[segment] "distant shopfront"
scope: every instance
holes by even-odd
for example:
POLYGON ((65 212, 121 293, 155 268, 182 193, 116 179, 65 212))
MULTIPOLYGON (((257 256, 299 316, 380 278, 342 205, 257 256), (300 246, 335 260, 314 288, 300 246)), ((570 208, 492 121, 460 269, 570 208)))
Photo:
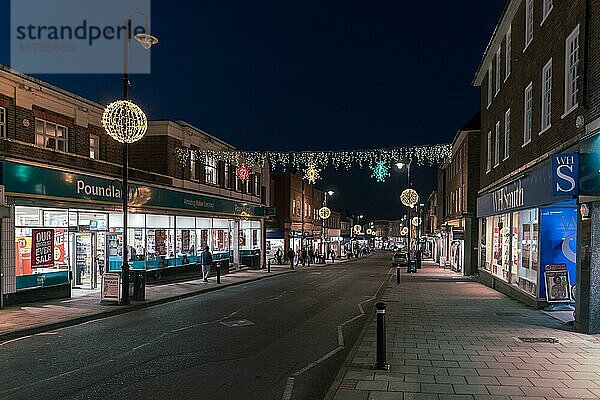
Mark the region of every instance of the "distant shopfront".
MULTIPOLYGON (((8 302, 30 301, 46 297, 64 297, 70 295, 70 288, 96 289, 104 272, 120 270, 122 259, 123 218, 120 211, 121 183, 113 179, 5 161, 1 163, 3 184, 11 211, 10 224, 15 228, 2 231, 3 243, 13 243, 15 248, 7 251, 14 256, 4 262, 5 292, 9 294, 8 302), (35 232, 50 232, 53 241, 51 262, 39 265, 35 256, 42 251, 35 240, 35 232)), ((256 266, 263 248, 262 224, 263 206, 243 203, 153 186, 133 184, 129 187, 131 212, 128 218, 128 236, 130 263, 133 269, 154 271, 194 264, 205 245, 210 247, 215 261, 226 267, 230 264, 256 266)))
POLYGON ((525 172, 515 180, 478 197, 477 212, 480 223, 479 269, 483 282, 507 294, 533 306, 544 306, 547 301, 545 282, 545 271, 559 265, 567 269, 570 285, 575 284, 577 236, 577 208, 574 196, 558 196, 553 193, 552 173, 550 159, 525 172))

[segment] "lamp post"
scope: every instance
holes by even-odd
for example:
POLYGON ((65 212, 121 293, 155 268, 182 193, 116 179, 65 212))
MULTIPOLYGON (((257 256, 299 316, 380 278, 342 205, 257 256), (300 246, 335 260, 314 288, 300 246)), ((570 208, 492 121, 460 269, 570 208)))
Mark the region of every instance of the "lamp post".
POLYGON ((319 214, 322 219, 322 233, 323 255, 325 261, 326 259, 326 254, 325 248, 326 250, 325 241, 326 236, 325 231, 325 220, 329 218, 330 214, 331 214, 329 209, 327 207, 327 195, 331 196, 335 193, 334 192, 333 190, 329 190, 325 192, 324 193, 323 207, 319 212, 319 214))
POLYGON ((412 268, 411 263, 411 240, 412 242, 411 233, 412 229, 410 228, 411 218, 411 211, 414 206, 418 203, 419 199, 417 192, 412 189, 412 184, 410 172, 411 168, 412 160, 407 163, 399 162, 395 165, 400 171, 405 165, 407 168, 407 173, 408 189, 404 190, 400 196, 402 204, 408 208, 408 216, 407 221, 409 226, 408 233, 408 249, 407 254, 408 268, 408 272, 411 272, 412 268))
MULTIPOLYGON (((128 88, 129 84, 128 71, 128 55, 131 38, 131 19, 136 15, 141 15, 146 19, 145 32, 148 32, 146 15, 139 13, 133 13, 124 23, 127 28, 127 32, 123 38, 123 94, 124 100, 115 101, 107 106, 102 117, 102 124, 108 134, 117 141, 123 144, 122 163, 122 178, 123 182, 121 195, 122 199, 123 223, 122 246, 122 293, 121 304, 129 304, 129 275, 127 231, 128 227, 128 203, 129 199, 128 176, 128 145, 141 139, 147 131, 147 117, 140 108, 128 99, 128 88)), ((133 37, 146 49, 157 43, 158 39, 148 33, 139 33, 133 37)))

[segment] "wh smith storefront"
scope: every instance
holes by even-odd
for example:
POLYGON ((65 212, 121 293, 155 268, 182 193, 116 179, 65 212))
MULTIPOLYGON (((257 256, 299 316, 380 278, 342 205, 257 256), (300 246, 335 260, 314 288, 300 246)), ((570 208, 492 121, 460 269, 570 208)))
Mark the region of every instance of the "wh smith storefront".
MULTIPOLYGON (((4 161, 0 164, 7 205, 10 209, 10 217, 4 219, 2 226, 3 275, 2 286, 5 303, 9 304, 54 297, 69 297, 72 290, 93 290, 99 288, 102 273, 121 269, 122 259, 123 222, 120 207, 122 191, 120 181, 113 178, 4 161), (48 252, 53 253, 50 261, 39 255, 48 252), (51 246, 39 239, 51 237, 51 246)), ((156 275, 195 263, 202 249, 208 245, 213 253, 214 261, 220 263, 223 272, 227 272, 230 265, 260 268, 264 245, 263 235, 265 206, 245 203, 143 184, 129 183, 131 213, 128 219, 128 236, 130 264, 133 269, 146 270, 156 275)))
POLYGON ((531 306, 540 307, 557 301, 568 305, 572 299, 572 288, 576 280, 577 218, 577 207, 575 197, 556 190, 556 185, 560 178, 552 167, 552 160, 549 159, 522 173, 514 179, 500 187, 482 194, 478 199, 477 210, 480 226, 479 267, 482 282, 531 306))

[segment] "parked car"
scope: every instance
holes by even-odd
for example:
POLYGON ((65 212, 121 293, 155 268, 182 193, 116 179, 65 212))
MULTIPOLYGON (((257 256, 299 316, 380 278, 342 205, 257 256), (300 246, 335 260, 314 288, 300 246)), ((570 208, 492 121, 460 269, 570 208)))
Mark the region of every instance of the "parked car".
POLYGON ((392 265, 393 267, 404 266, 408 265, 408 257, 406 252, 405 251, 401 251, 395 253, 392 258, 392 265))

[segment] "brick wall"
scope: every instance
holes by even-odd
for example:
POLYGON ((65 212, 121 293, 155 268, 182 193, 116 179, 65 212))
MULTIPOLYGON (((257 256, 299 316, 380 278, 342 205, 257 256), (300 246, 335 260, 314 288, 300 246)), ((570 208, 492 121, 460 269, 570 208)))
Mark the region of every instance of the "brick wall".
MULTIPOLYGON (((480 163, 481 163, 480 184, 482 189, 495 182, 580 133, 575 127, 576 117, 584 112, 581 106, 563 118, 564 104, 565 40, 578 24, 580 24, 580 60, 583 61, 584 4, 586 0, 573 0, 569 1, 554 2, 554 8, 540 27, 542 16, 542 1, 534 1, 534 29, 533 40, 525 50, 525 1, 522 2, 512 22, 512 49, 511 74, 504 82, 505 68, 506 40, 502 42, 500 62, 501 80, 500 92, 494 97, 489 108, 487 106, 487 74, 483 81, 481 92, 481 113, 482 133, 480 163), (552 99, 551 128, 541 134, 541 113, 542 69, 552 57, 552 99), (495 124, 500 120, 500 164, 486 173, 487 151, 487 135, 490 130, 495 135, 495 124), (531 81, 533 89, 533 125, 531 142, 523 147, 524 117, 524 90, 531 81), (509 158, 504 161, 504 114, 509 107, 511 111, 509 158)), ((581 78, 583 71, 583 62, 579 63, 579 73, 581 78)), ((579 103, 581 103, 582 84, 580 79, 579 103)), ((496 70, 494 58, 491 71, 494 75, 496 70)), ((495 77, 491 81, 495 85, 495 77)), ((488 66, 482 66, 486 71, 488 66)), ((495 52, 496 48, 489 51, 495 52)))

